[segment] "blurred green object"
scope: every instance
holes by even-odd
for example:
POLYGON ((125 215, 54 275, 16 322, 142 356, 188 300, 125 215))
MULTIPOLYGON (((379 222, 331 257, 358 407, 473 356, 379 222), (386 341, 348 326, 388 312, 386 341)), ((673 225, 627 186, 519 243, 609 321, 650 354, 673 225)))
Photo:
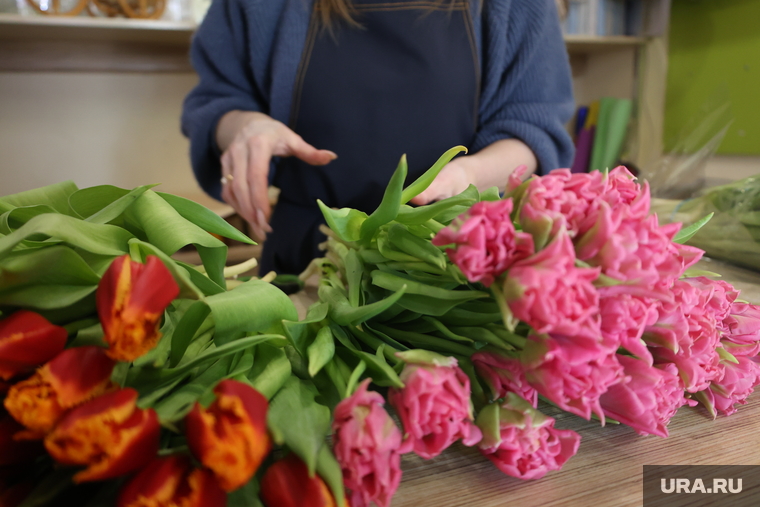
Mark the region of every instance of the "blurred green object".
POLYGON ((711 188, 694 198, 684 200, 652 199, 652 211, 658 215, 661 223, 670 222, 682 222, 686 227, 710 213, 714 213, 712 219, 694 236, 687 243, 704 250, 709 257, 724 260, 748 268, 760 271, 760 174, 729 184, 711 188))

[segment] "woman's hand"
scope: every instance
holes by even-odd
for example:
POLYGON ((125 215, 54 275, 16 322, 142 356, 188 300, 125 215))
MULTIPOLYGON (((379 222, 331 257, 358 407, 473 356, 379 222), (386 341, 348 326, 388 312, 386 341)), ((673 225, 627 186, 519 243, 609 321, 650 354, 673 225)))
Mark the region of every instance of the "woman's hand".
POLYGON ((273 232, 268 222, 271 212, 268 196, 268 179, 271 157, 276 156, 294 156, 311 165, 324 165, 337 158, 336 154, 328 150, 319 150, 307 143, 303 139, 284 124, 262 113, 246 111, 230 111, 221 118, 217 126, 216 135, 217 144, 223 153, 221 159, 223 185, 222 190, 222 199, 229 204, 250 224, 254 234, 258 239, 263 240, 267 232, 273 232))
POLYGON ((447 198, 458 194, 465 190, 470 184, 474 184, 481 191, 496 185, 502 191, 505 187, 509 176, 519 165, 525 165, 529 168, 526 174, 532 174, 537 168, 537 160, 531 149, 524 143, 517 139, 504 139, 495 142, 475 154, 456 158, 446 165, 427 189, 411 200, 413 204, 421 205, 447 198))

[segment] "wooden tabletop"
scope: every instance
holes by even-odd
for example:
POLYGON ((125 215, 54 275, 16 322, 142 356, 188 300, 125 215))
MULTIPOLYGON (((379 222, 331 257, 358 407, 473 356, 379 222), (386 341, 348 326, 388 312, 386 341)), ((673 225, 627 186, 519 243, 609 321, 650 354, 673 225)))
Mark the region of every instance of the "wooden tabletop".
MULTIPOLYGON (((590 422, 545 405, 538 406, 544 413, 556 418, 556 428, 576 430, 582 438, 578 453, 559 472, 551 472, 538 481, 524 481, 504 475, 475 449, 456 444, 435 459, 426 461, 412 454, 405 455, 402 460, 403 479, 391 507, 488 507, 507 506, 534 507, 569 506, 612 507, 641 506, 643 502, 642 477, 643 465, 760 465, 760 393, 753 393, 748 403, 730 417, 720 416, 714 421, 702 407, 682 407, 670 422, 668 438, 637 435, 631 428, 621 425, 599 426, 598 422, 590 422)), ((742 291, 742 298, 760 304, 760 274, 715 261, 703 260, 698 264, 698 268, 721 273, 724 279, 742 291)))

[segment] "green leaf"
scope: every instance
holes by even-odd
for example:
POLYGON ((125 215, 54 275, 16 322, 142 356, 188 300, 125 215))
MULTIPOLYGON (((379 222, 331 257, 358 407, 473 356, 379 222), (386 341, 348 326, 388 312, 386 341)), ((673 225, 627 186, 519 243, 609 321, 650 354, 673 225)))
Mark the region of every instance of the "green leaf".
POLYGON ((377 208, 362 224, 360 234, 362 241, 367 242, 374 236, 380 226, 384 225, 397 217, 401 203, 403 187, 408 171, 406 155, 402 155, 398 165, 391 178, 385 190, 382 201, 377 208))
POLYGON ((472 206, 479 198, 479 193, 474 185, 470 185, 466 190, 459 194, 433 203, 418 207, 402 206, 396 220, 407 225, 422 224, 455 206, 472 206))
POLYGON ((61 240, 73 247, 79 248, 96 254, 110 256, 118 256, 128 252, 128 242, 133 236, 127 231, 117 226, 89 223, 63 214, 47 214, 34 217, 21 227, 8 235, 0 238, 0 260, 22 241, 38 234, 43 234, 55 239, 61 240))
POLYGON ((222 242, 196 225, 182 217, 175 209, 153 191, 148 190, 133 203, 127 214, 133 222, 143 230, 149 242, 168 255, 172 255, 185 246, 192 244, 196 247, 208 275, 211 280, 221 286, 225 285, 223 273, 227 252, 227 246, 222 242))
POLYGON ((259 492, 260 488, 258 478, 254 476, 250 481, 241 487, 231 492, 227 496, 227 502, 226 507, 264 507, 259 498, 259 492))
POLYGON ((413 234, 403 225, 398 223, 393 223, 388 230, 388 239, 391 244, 399 250, 424 261, 442 270, 446 270, 446 256, 439 248, 435 246, 429 241, 418 237, 413 234))
POLYGON ((311 476, 316 472, 318 458, 330 428, 330 409, 315 402, 315 392, 303 382, 292 376, 271 402, 267 416, 268 426, 276 442, 281 445, 286 445, 304 461, 311 476))
POLYGON ((490 296, 486 292, 471 290, 450 290, 422 283, 386 272, 374 269, 371 273, 372 284, 388 290, 397 291, 402 286, 406 285, 406 293, 410 295, 419 295, 441 300, 447 302, 451 301, 462 302, 490 296))
POLYGON ((280 389, 291 376, 291 364, 282 348, 263 343, 257 346, 255 355, 253 368, 248 372, 248 378, 252 386, 268 399, 271 399, 280 389))
POLYGON ((64 246, 53 246, 48 248, 9 255, 0 262, 0 305, 16 306, 28 308, 47 309, 61 308, 74 304, 96 290, 100 278, 74 250, 64 246))
POLYGON ((446 151, 435 163, 435 164, 404 190, 401 197, 401 203, 406 203, 424 191, 429 186, 446 164, 448 164, 455 156, 461 152, 467 153, 467 149, 463 146, 456 146, 446 151))
POLYGON ((345 502, 345 493, 343 483, 343 479, 342 470, 333 453, 329 450, 328 446, 323 446, 318 456, 317 467, 317 472, 329 487, 335 500, 335 505, 340 506, 344 506, 345 502))
POLYGON ((309 331, 310 325, 318 323, 326 318, 329 308, 328 304, 321 302, 316 302, 309 307, 306 317, 301 321, 282 321, 286 334, 298 352, 305 358, 307 354, 308 341, 311 337, 309 331))
POLYGON ((715 214, 711 212, 711 213, 701 219, 695 223, 691 225, 680 230, 672 240, 674 243, 683 244, 693 237, 704 225, 708 223, 713 216, 715 214))
POLYGON ((221 217, 212 211, 200 204, 188 199, 174 195, 160 192, 155 192, 175 209, 182 217, 209 232, 244 243, 254 245, 257 243, 234 227, 221 217))
MULTIPOLYGON (((180 288, 179 298, 203 299, 205 293, 195 282, 199 279, 193 277, 186 268, 179 263, 151 244, 137 239, 133 239, 129 241, 130 247, 139 249, 141 259, 145 260, 149 254, 158 257, 167 268, 180 288)), ((205 288, 207 284, 213 284, 214 287, 218 287, 207 278, 199 273, 206 283, 201 283, 205 288)), ((224 291, 219 287, 219 292, 224 291)), ((217 293, 215 290, 211 293, 217 293)))
POLYGON ((362 351, 354 351, 358 358, 366 363, 372 375, 373 382, 378 385, 386 387, 392 387, 403 388, 404 384, 400 379, 395 371, 387 362, 384 355, 384 345, 380 345, 374 355, 368 352, 362 351))
POLYGON ((71 181, 67 181, 58 183, 7 196, 0 197, 0 211, 4 212, 16 207, 32 206, 37 205, 46 205, 51 207, 57 212, 65 215, 74 216, 69 204, 69 196, 78 190, 77 186, 71 181))
POLYGON ((280 326, 283 320, 297 320, 298 314, 291 300, 281 291, 270 284, 260 280, 250 280, 227 292, 207 297, 205 301, 211 309, 216 325, 215 343, 219 345, 227 343, 240 333, 250 333, 266 331, 276 325, 280 326))
POLYGON ((326 302, 330 305, 329 315, 338 325, 356 325, 369 319, 383 312, 395 304, 403 295, 406 289, 403 285, 395 293, 384 299, 356 308, 351 306, 347 298, 336 289, 327 285, 322 285, 319 289, 319 299, 326 302))
POLYGON ((153 406, 161 422, 174 422, 179 421, 184 418, 194 405, 203 395, 212 390, 215 385, 224 377, 231 363, 232 357, 228 356, 217 361, 204 371, 198 375, 191 381, 181 387, 153 406))
POLYGON ((480 193, 480 201, 498 201, 502 198, 499 190, 497 186, 493 186, 480 193))
POLYGON ((360 306, 361 286, 361 282, 364 271, 363 265, 361 260, 355 249, 351 249, 347 253, 344 259, 346 276, 346 281, 348 288, 348 297, 350 305, 356 307, 360 306))
POLYGON ((344 396, 346 398, 352 395, 356 388, 359 382, 359 379, 366 369, 366 363, 361 359, 352 372, 347 383, 346 390, 344 396))
POLYGON ((176 367, 184 355, 190 343, 197 333, 206 319, 209 317, 211 310, 205 302, 201 301, 196 301, 186 310, 173 332, 169 357, 169 363, 171 367, 176 367))
POLYGON ((344 208, 335 210, 325 205, 322 201, 318 199, 317 203, 330 229, 338 235, 343 241, 350 242, 359 240, 361 236, 361 229, 364 222, 368 218, 366 213, 350 208, 344 208))
POLYGON ((24 225, 27 221, 36 216, 48 213, 57 213, 52 207, 45 205, 34 205, 14 208, 4 213, 0 217, 0 233, 6 235, 24 225))
POLYGON ((313 343, 308 347, 307 352, 309 365, 308 370, 310 376, 313 377, 331 360, 335 352, 335 347, 333 335, 328 326, 324 326, 319 330, 313 343))

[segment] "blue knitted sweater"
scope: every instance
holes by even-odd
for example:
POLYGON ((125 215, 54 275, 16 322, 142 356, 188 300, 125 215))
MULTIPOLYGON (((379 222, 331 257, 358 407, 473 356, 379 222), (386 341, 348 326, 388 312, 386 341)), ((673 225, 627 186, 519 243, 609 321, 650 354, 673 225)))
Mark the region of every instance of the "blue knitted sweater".
MULTIPOLYGON (((214 0, 192 43, 191 59, 201 81, 185 99, 182 120, 182 131, 190 140, 193 171, 201 187, 213 197, 220 198, 220 153, 215 141, 216 125, 223 114, 236 109, 262 112, 288 124, 297 70, 305 43, 313 0, 214 0)), ((469 146, 471 154, 500 139, 517 138, 526 143, 536 155, 542 172, 571 165, 573 146, 564 126, 573 114, 572 83, 567 53, 563 42, 554 0, 483 0, 483 6, 473 0, 471 6, 482 76, 476 137, 473 146, 469 146)))

